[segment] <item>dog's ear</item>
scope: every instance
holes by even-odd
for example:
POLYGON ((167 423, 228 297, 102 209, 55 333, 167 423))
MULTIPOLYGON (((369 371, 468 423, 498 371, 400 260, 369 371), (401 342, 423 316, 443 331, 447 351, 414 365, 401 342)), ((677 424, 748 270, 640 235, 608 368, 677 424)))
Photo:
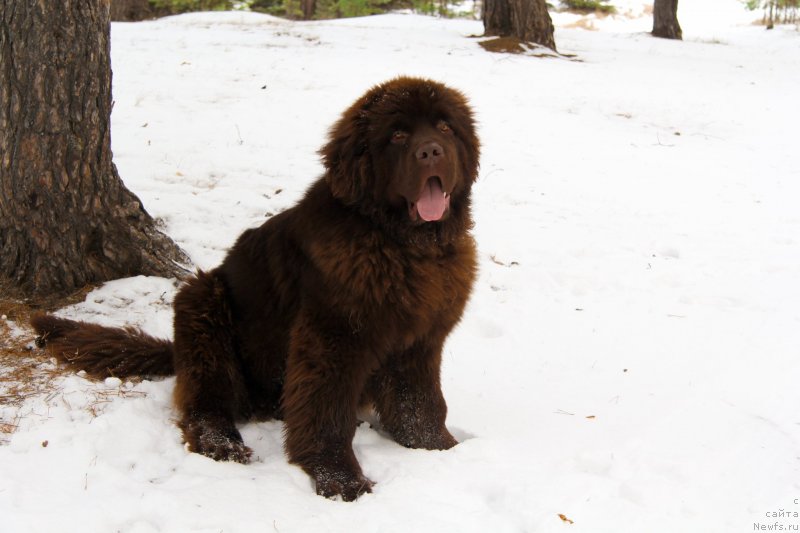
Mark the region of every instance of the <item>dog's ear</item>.
POLYGON ((440 94, 442 95, 441 99, 444 103, 443 107, 449 111, 447 119, 461 141, 459 145, 459 160, 462 166, 463 175, 473 183, 477 180, 479 168, 480 152, 480 143, 476 131, 476 125, 473 111, 465 95, 456 89, 450 89, 446 90, 441 86, 440 94))
POLYGON ((370 165, 367 140, 367 111, 362 103, 358 102, 345 112, 330 130, 328 143, 321 148, 319 152, 326 170, 325 179, 329 186, 334 197, 348 205, 352 205, 360 201, 367 187, 367 183, 369 179, 370 165))

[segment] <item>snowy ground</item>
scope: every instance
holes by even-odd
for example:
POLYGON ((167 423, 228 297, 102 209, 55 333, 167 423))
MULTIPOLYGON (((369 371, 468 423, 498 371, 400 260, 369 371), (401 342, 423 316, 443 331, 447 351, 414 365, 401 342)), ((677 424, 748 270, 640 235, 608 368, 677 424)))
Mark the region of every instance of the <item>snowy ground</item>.
MULTIPOLYGON (((316 497, 308 477, 284 459, 279 422, 244 425, 241 432, 258 457, 252 465, 222 464, 184 451, 170 402, 174 381, 93 384, 76 374, 63 379, 56 392, 1 411, 2 421, 20 425, 0 452, 0 530, 11 532, 306 532, 740 532, 774 529, 800 530, 800 175, 797 142, 800 32, 791 26, 766 32, 736 0, 681 1, 682 43, 650 38, 651 20, 641 4, 628 0, 620 16, 583 22, 599 31, 582 30, 573 15, 556 15, 556 44, 581 61, 496 55, 484 52, 471 36, 483 32, 479 22, 396 15, 303 24, 247 13, 198 14, 112 27, 114 80, 113 150, 120 174, 201 268, 216 266, 240 231, 293 204, 322 169, 315 152, 338 113, 370 85, 402 73, 444 80, 468 94, 477 112, 484 149, 475 198, 476 235, 481 253, 481 275, 464 320, 447 343, 443 375, 451 429, 463 443, 448 452, 409 451, 362 425, 354 444, 366 474, 378 482, 374 492, 349 505, 316 497)), ((110 324, 134 323, 169 337, 174 281, 138 278, 110 283, 64 314, 110 324)))

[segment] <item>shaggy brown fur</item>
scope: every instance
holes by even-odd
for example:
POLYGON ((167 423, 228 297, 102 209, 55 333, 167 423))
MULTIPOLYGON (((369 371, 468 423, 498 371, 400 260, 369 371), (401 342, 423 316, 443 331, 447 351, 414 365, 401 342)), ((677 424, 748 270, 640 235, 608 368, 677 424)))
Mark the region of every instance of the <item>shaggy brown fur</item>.
POLYGON ((31 321, 52 353, 94 375, 177 374, 175 398, 184 437, 190 449, 218 460, 248 461, 251 454, 234 423, 254 418, 282 418, 285 422, 285 447, 289 458, 314 478, 318 494, 352 500, 371 490, 372 482, 364 476, 351 448, 360 406, 373 406, 384 429, 402 446, 444 450, 458 443, 445 427, 446 405, 440 387, 441 350, 447 336, 462 315, 476 272, 475 244, 471 236, 470 191, 477 174, 479 150, 471 111, 461 93, 429 80, 399 78, 373 88, 349 108, 331 130, 329 141, 321 150, 326 171, 296 206, 272 218, 260 227, 243 232, 220 267, 190 279, 175 296, 174 344, 147 336, 136 330, 107 328, 41 315, 31 321))

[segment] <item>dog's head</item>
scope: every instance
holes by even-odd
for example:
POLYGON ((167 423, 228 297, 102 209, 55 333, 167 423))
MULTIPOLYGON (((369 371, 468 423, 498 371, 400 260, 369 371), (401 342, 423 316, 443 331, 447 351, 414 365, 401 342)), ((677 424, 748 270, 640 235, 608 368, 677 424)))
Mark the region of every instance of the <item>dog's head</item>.
POLYGON ((334 196, 344 204, 358 207, 362 212, 391 211, 395 220, 414 226, 444 222, 458 210, 459 204, 468 204, 471 186, 477 177, 479 161, 479 146, 472 112, 463 94, 440 83, 424 79, 401 77, 372 88, 349 108, 331 130, 329 142, 320 150, 326 170, 326 180, 334 196))

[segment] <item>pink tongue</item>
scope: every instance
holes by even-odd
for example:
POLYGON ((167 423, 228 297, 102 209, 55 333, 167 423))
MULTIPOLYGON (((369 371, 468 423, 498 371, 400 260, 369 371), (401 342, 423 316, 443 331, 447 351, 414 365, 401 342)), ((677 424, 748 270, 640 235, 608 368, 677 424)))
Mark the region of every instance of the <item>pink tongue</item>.
POLYGON ((440 220, 446 209, 447 205, 447 200, 444 195, 442 188, 438 179, 434 178, 429 178, 421 195, 417 202, 417 210, 421 218, 426 221, 435 221, 440 220))

